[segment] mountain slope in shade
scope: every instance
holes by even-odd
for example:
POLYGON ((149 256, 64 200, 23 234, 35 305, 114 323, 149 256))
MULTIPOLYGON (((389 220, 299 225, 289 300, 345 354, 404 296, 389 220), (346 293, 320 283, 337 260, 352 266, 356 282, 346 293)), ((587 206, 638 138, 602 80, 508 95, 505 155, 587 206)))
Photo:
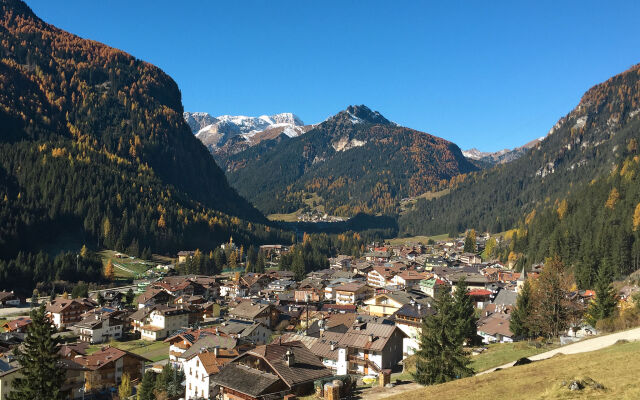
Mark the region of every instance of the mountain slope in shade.
POLYGON ((265 213, 278 213, 295 211, 314 202, 328 213, 350 216, 358 212, 394 214, 397 210, 400 198, 421 194, 442 180, 446 180, 461 173, 473 171, 478 169, 466 159, 456 145, 441 138, 400 126, 386 119, 379 113, 362 106, 351 106, 316 126, 304 135, 292 138, 281 135, 277 139, 264 141, 239 153, 220 158, 219 162, 225 166, 230 183, 265 213))
POLYGON ((399 218, 403 234, 429 234, 460 231, 470 227, 493 232, 500 232, 512 227, 525 215, 540 206, 561 198, 611 171, 621 160, 630 140, 640 138, 640 64, 588 90, 583 96, 578 106, 554 125, 544 139, 514 161, 469 175, 451 185, 449 194, 433 200, 418 200, 415 209, 399 218))
POLYGON ((144 249, 161 252, 171 252, 184 246, 210 248, 233 233, 235 240, 248 240, 252 235, 245 221, 262 222, 265 218, 231 187, 207 150, 191 133, 183 118, 179 89, 173 80, 158 68, 121 51, 65 32, 42 21, 23 2, 16 0, 0 0, 0 181, 0 256, 11 256, 21 250, 34 250, 48 239, 54 240, 68 234, 102 246, 139 253, 144 249))

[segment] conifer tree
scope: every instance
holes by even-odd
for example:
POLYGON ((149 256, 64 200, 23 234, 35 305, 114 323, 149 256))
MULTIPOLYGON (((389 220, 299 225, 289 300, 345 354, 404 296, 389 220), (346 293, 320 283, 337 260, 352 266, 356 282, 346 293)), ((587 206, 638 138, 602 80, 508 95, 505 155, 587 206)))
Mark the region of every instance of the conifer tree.
POLYGON ((587 314, 587 321, 594 326, 600 320, 610 317, 615 310, 617 302, 615 292, 611 285, 611 279, 606 268, 601 267, 599 271, 595 286, 595 298, 589 306, 587 314))
POLYGON ((147 370, 144 375, 141 383, 137 391, 137 400, 155 400, 154 392, 156 376, 156 373, 152 372, 153 371, 147 370))
POLYGON ((265 263, 266 265, 265 257, 263 252, 259 252, 257 261, 256 263, 255 272, 260 273, 264 273, 265 271, 265 263))
POLYGON ((465 239, 464 246, 464 252, 473 253, 477 251, 476 237, 476 233, 474 229, 472 229, 467 232, 465 239))
POLYGON ((60 400, 64 397, 60 390, 65 380, 65 371, 59 366, 58 341, 53 336, 55 330, 46 316, 45 306, 43 305, 31 311, 30 316, 32 322, 28 328, 27 335, 22 346, 15 351, 16 358, 22 367, 21 372, 21 377, 16 379, 13 384, 13 389, 8 395, 7 400, 22 400, 26 399, 39 400, 60 400))
POLYGON ((472 298, 468 294, 468 290, 465 280, 461 279, 456 284, 453 303, 454 317, 456 321, 455 328, 457 330, 457 334, 468 344, 472 344, 477 342, 477 323, 478 319, 475 314, 475 309, 472 298))
POLYGON ((420 340, 420 348, 416 353, 416 370, 413 375, 417 382, 424 385, 437 384, 472 375, 474 371, 469 365, 470 361, 463 348, 463 339, 458 333, 455 327, 457 323, 457 314, 454 308, 453 298, 447 293, 441 292, 437 296, 434 305, 436 313, 423 319, 420 340))
POLYGON ((516 337, 529 338, 534 334, 532 327, 529 321, 532 310, 530 281, 526 279, 518 294, 515 307, 512 312, 510 322, 510 330, 516 337))

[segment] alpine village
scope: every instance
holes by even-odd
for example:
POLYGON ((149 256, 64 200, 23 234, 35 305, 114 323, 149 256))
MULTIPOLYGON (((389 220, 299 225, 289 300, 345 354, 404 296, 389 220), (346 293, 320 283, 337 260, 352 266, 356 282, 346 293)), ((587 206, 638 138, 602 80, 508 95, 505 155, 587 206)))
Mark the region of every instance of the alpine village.
POLYGON ((542 136, 518 148, 492 153, 464 151, 450 141, 400 125, 364 105, 350 105, 320 123, 306 124, 293 113, 245 117, 184 111, 179 85, 160 69, 121 50, 74 35, 43 21, 22 0, 0 0, 0 400, 125 399, 149 400, 408 399, 640 399, 640 100, 640 63, 586 90, 578 104, 542 136))

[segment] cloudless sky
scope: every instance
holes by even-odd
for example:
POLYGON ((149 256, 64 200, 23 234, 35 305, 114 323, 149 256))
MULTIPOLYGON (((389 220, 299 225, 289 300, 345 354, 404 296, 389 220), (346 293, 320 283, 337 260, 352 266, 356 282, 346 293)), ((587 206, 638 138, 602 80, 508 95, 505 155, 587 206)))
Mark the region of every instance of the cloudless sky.
POLYGON ((474 147, 487 151, 516 147, 546 134, 553 124, 577 105, 583 93, 592 86, 640 62, 640 1, 511 1, 452 1, 296 0, 224 1, 112 0, 108 1, 78 0, 26 0, 40 18, 74 34, 113 46, 162 68, 175 79, 181 89, 185 111, 205 111, 212 114, 253 115, 294 112, 307 123, 319 122, 352 104, 365 104, 397 123, 451 140, 464 149, 474 147))

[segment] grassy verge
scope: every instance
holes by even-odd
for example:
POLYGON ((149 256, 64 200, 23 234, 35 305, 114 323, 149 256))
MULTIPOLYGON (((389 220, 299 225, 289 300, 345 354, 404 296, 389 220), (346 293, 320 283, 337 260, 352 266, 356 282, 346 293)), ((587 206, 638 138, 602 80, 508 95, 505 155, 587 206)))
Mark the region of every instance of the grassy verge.
POLYGON ((501 343, 488 345, 486 350, 478 355, 471 356, 472 361, 471 365, 476 372, 480 372, 503 365, 510 362, 515 361, 523 357, 528 357, 558 348, 560 344, 542 344, 535 342, 517 342, 515 343, 501 343))
POLYGON ((422 243, 426 245, 430 239, 437 241, 449 239, 447 234, 440 234, 442 235, 428 236, 416 236, 403 238, 399 238, 385 239, 392 245, 403 245, 407 243, 422 243))
MULTIPOLYGON (((109 342, 108 345, 143 356, 155 362, 169 358, 169 344, 159 341, 152 342, 141 340, 134 340, 125 342, 113 341, 109 342)), ((107 344, 99 344, 97 345, 92 345, 88 348, 87 353, 90 354, 97 351, 107 344)))
POLYGON ((640 342, 620 343, 598 351, 572 355, 560 355, 550 359, 487 374, 468 378, 404 393, 388 398, 395 400, 421 400, 427 398, 436 398, 458 400, 474 398, 516 399, 640 399, 640 382, 637 377, 640 366, 640 342), (569 391, 567 383, 576 378, 583 379, 587 377, 591 378, 604 386, 604 390, 588 387, 582 390, 569 391))

